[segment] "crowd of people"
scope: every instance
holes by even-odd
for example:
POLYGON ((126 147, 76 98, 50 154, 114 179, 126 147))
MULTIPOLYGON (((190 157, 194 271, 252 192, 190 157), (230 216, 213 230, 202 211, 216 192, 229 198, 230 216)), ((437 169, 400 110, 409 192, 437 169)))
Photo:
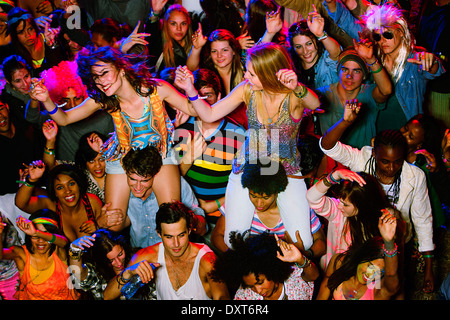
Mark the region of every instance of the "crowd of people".
POLYGON ((0 192, 0 300, 416 300, 418 290, 432 299, 450 300, 450 284, 447 229, 450 217, 450 88, 448 75, 450 0, 323 0, 210 0, 188 1, 164 0, 19 0, 0 0, 0 50, 1 72, 0 118, 1 173, 0 192))

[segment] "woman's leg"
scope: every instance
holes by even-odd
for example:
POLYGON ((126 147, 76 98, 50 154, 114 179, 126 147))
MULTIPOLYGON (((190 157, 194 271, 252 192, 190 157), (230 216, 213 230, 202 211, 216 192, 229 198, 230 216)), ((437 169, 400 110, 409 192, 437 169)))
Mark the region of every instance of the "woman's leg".
POLYGON ((249 193, 248 189, 242 187, 241 180, 242 173, 238 174, 230 173, 225 196, 225 227, 224 240, 227 246, 231 248, 229 237, 230 232, 234 231, 242 233, 250 229, 255 209, 249 198, 249 193))
POLYGON ((306 185, 303 179, 288 178, 288 184, 286 190, 278 194, 277 204, 279 209, 281 218, 285 227, 293 241, 296 242, 296 231, 299 230, 301 239, 302 239, 305 250, 309 249, 313 242, 311 230, 311 225, 310 208, 306 198, 306 192, 307 190, 306 185))
POLYGON ((159 171, 155 176, 153 184, 153 190, 159 205, 166 202, 179 201, 181 200, 181 181, 179 169, 177 165, 168 164, 164 164, 159 171))
POLYGON ((115 174, 107 173, 105 180, 105 204, 110 203, 109 209, 121 209, 124 215, 126 214, 128 207, 129 198, 130 194, 130 189, 127 182, 127 177, 125 173, 121 173, 115 174))

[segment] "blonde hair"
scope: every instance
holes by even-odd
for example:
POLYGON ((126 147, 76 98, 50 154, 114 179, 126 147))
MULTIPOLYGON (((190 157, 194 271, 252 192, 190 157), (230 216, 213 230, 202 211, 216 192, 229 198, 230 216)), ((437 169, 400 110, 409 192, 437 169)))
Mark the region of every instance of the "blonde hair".
POLYGON ((269 42, 270 43, 263 43, 248 50, 247 58, 252 64, 254 72, 258 77, 264 90, 271 93, 288 93, 293 91, 289 89, 279 81, 276 75, 280 69, 289 69, 294 70, 294 66, 289 54, 284 47, 278 44, 269 42))
POLYGON ((169 7, 164 16, 162 32, 163 56, 165 67, 176 67, 175 62, 173 48, 173 41, 169 35, 168 28, 168 21, 170 17, 173 12, 178 12, 183 14, 186 16, 188 23, 188 29, 186 34, 184 38, 183 37, 184 43, 183 48, 187 56, 192 48, 192 33, 191 19, 187 10, 183 6, 178 4, 174 4, 169 7))
MULTIPOLYGON (((382 30, 386 28, 396 29, 401 31, 403 35, 401 38, 401 46, 397 57, 394 62, 390 75, 395 84, 399 80, 403 72, 408 56, 415 48, 415 41, 410 31, 406 20, 403 15, 402 10, 395 5, 389 3, 380 6, 372 5, 361 18, 365 28, 372 32, 376 30, 382 30)), ((386 53, 385 55, 378 45, 376 48, 376 53, 382 64, 385 65, 386 53)))

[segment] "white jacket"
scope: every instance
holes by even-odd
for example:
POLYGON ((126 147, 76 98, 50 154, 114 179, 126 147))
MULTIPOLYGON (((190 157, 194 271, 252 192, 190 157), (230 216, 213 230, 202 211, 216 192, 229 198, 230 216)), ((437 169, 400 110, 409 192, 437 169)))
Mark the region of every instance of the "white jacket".
MULTIPOLYGON (((421 252, 434 250, 433 235, 433 222, 432 211, 428 193, 426 177, 423 171, 416 166, 404 161, 402 168, 399 199, 396 207, 401 213, 406 225, 405 243, 409 241, 413 234, 413 226, 418 238, 419 248, 421 252)), ((346 166, 351 170, 356 172, 361 171, 367 172, 366 168, 366 164, 372 155, 372 147, 366 146, 360 150, 338 142, 332 149, 328 150, 323 149, 320 141, 319 143, 323 152, 328 156, 346 166)))

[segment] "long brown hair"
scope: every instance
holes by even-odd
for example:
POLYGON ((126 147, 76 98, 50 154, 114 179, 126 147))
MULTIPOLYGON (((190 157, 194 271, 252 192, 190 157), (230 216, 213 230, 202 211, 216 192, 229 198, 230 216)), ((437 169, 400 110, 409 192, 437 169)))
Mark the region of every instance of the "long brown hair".
POLYGON ((155 90, 156 82, 151 76, 150 70, 138 55, 124 54, 117 50, 108 46, 97 48, 92 47, 86 48, 79 52, 77 59, 78 67, 78 73, 83 83, 87 88, 88 95, 98 103, 102 104, 102 107, 109 112, 120 110, 119 100, 114 96, 107 96, 103 91, 99 90, 94 80, 92 72, 92 67, 97 65, 100 62, 108 63, 114 66, 118 71, 123 70, 125 73, 125 77, 138 94, 145 97, 148 96, 155 90))

